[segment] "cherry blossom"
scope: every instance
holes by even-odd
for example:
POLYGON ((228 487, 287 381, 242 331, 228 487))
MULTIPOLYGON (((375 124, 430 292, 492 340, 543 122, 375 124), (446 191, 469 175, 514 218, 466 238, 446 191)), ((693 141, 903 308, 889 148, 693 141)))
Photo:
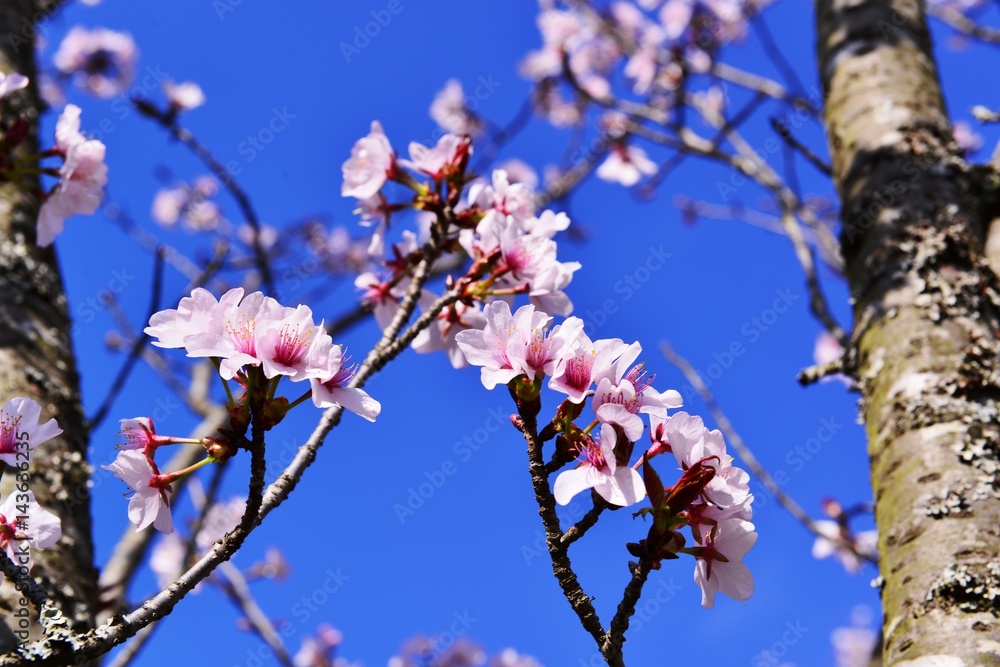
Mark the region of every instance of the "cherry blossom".
POLYGON ((605 374, 613 363, 625 350, 627 346, 619 339, 603 339, 593 342, 585 333, 581 333, 575 348, 571 354, 563 357, 560 363, 555 366, 548 386, 552 389, 566 394, 572 403, 581 403, 591 394, 594 378, 605 374))
POLYGON ((139 417, 135 418, 120 419, 120 431, 123 441, 119 448, 125 450, 140 450, 147 454, 153 450, 158 443, 154 422, 149 417, 139 417))
POLYGON ((727 454, 723 434, 718 430, 707 430, 701 417, 689 415, 685 412, 678 412, 669 418, 664 425, 663 434, 679 464, 686 470, 701 462, 715 470, 715 475, 705 488, 705 493, 713 504, 723 508, 745 507, 752 498, 749 493, 749 476, 744 470, 732 465, 734 459, 727 454))
POLYGON ((390 144, 379 122, 373 121, 368 135, 357 141, 352 149, 351 156, 343 165, 342 170, 343 174, 342 195, 364 199, 374 196, 386 182, 395 161, 395 156, 390 144))
POLYGON ((133 492, 128 509, 129 520, 136 525, 136 533, 151 525, 162 533, 170 533, 174 530, 169 504, 169 484, 161 486, 157 484, 158 472, 151 460, 144 453, 134 450, 122 450, 111 464, 101 467, 112 472, 129 486, 133 492))
POLYGON ((344 363, 340 346, 335 346, 330 356, 330 366, 333 374, 329 379, 311 378, 312 400, 315 406, 319 408, 325 408, 340 406, 360 416, 369 421, 374 422, 381 410, 381 404, 361 389, 349 387, 349 383, 354 374, 354 369, 344 363))
POLYGON ((518 653, 514 648, 506 648, 490 660, 490 667, 542 667, 541 663, 534 658, 530 656, 518 653))
MULTIPOLYGON (((459 333, 468 330, 482 330, 487 324, 486 318, 478 304, 470 305, 460 302, 439 314, 431 326, 417 334, 411 346, 417 353, 427 353, 444 350, 452 366, 457 369, 468 365, 466 358, 460 347, 457 337, 459 333)), ((439 297, 428 292, 418 303, 425 310, 439 297)))
POLYGON ((205 103, 206 99, 204 93, 199 85, 194 82, 173 83, 175 82, 168 80, 163 83, 163 88, 172 109, 180 111, 185 110, 191 110, 201 106, 205 103))
POLYGON ((56 147, 65 161, 59 171, 60 181, 47 195, 39 213, 37 228, 37 242, 40 247, 48 246, 63 229, 65 219, 77 214, 93 214, 100 203, 103 189, 107 182, 107 167, 104 162, 106 150, 105 145, 100 141, 86 138, 80 131, 80 108, 68 104, 57 122, 56 133, 56 147))
POLYGON ((430 108, 430 116, 444 131, 454 134, 463 134, 478 135, 483 130, 483 123, 472 111, 468 106, 465 95, 460 82, 456 79, 451 79, 435 97, 430 108))
POLYGON ((399 164, 413 170, 421 172, 437 180, 443 178, 446 171, 455 166, 463 157, 471 152, 471 147, 468 143, 468 139, 451 134, 446 134, 440 138, 433 148, 428 147, 416 142, 411 142, 409 146, 410 160, 400 160, 399 164))
MULTIPOLYGON (((307 306, 301 305, 284 317, 267 321, 256 333, 255 356, 260 359, 265 377, 272 378, 282 374, 295 381, 311 378, 328 378, 332 373, 331 367, 332 340, 321 322, 318 326, 314 321, 311 309, 307 306)), ((339 364, 339 353, 335 357, 339 364)))
POLYGON ((524 336, 536 328, 545 326, 550 319, 548 315, 535 311, 533 306, 522 306, 515 314, 511 314, 509 305, 502 300, 485 305, 484 314, 486 321, 484 329, 460 331, 456 336, 457 344, 470 364, 481 367, 481 379, 485 388, 491 390, 498 384, 505 384, 527 371, 522 365, 523 353, 517 348, 523 348, 525 344, 524 336))
POLYGON ((260 292, 254 292, 244 297, 234 309, 228 300, 225 307, 220 303, 220 318, 214 319, 209 331, 197 333, 185 339, 184 345, 190 357, 212 357, 221 359, 219 370, 224 379, 231 380, 243 366, 259 366, 263 360, 257 349, 259 327, 273 324, 293 309, 285 309, 273 299, 260 292))
POLYGON ((327 624, 321 624, 317 629, 315 635, 304 639, 300 649, 293 658, 294 667, 349 667, 339 659, 335 663, 332 658, 334 653, 343 641, 343 636, 340 631, 327 624))
POLYGON ((630 506, 644 499, 646 492, 641 475, 630 467, 618 465, 613 451, 617 438, 614 428, 608 424, 602 424, 600 438, 589 443, 584 451, 580 452, 583 460, 577 468, 561 472, 557 477, 553 487, 553 493, 557 504, 566 505, 577 494, 587 489, 592 488, 609 503, 620 506, 630 506))
POLYGON ((39 445, 63 433, 54 418, 40 425, 41 406, 33 399, 22 397, 13 397, 0 410, 0 461, 12 467, 18 467, 18 452, 22 453, 20 461, 25 461, 24 455, 31 452, 39 445))
POLYGON ((693 579, 702 588, 702 606, 708 609, 713 608, 716 593, 721 592, 734 600, 745 601, 752 596, 754 588, 753 576, 749 569, 742 561, 745 555, 756 541, 757 537, 753 523, 741 519, 735 518, 720 522, 713 532, 706 533, 707 539, 698 557, 693 579))
POLYGON ((853 535, 850 530, 836 521, 826 520, 818 520, 813 522, 815 527, 824 537, 817 537, 812 548, 812 556, 817 559, 823 559, 832 556, 841 564, 848 573, 855 574, 863 569, 865 561, 857 555, 862 554, 872 557, 877 557, 877 531, 873 530, 863 531, 853 535), (853 547, 853 551, 849 548, 839 545, 838 541, 845 543, 853 547))
POLYGON ((645 151, 637 146, 616 144, 609 153, 607 159, 597 168, 596 174, 600 179, 610 182, 616 182, 629 188, 639 182, 643 175, 649 176, 654 174, 658 171, 656 163, 649 159, 645 151))
POLYGON ((621 425, 630 441, 635 441, 641 436, 644 425, 638 414, 643 413, 665 417, 667 409, 680 407, 683 402, 679 392, 671 389, 659 394, 651 385, 653 378, 646 373, 643 364, 631 366, 641 351, 641 345, 637 342, 626 348, 618 359, 593 380, 598 384, 591 404, 599 421, 621 425))
POLYGON ((11 560, 25 574, 31 570, 33 564, 30 549, 45 549, 54 545, 62 536, 60 518, 39 506, 32 491, 25 493, 10 492, 0 506, 0 548, 4 549, 11 560))
POLYGON ((86 91, 99 97, 108 98, 120 94, 133 80, 138 51, 131 35, 102 28, 88 30, 80 26, 75 26, 66 34, 53 58, 56 68, 64 75, 73 77, 77 84, 86 91))
POLYGON ((190 338, 196 335, 212 331, 221 331, 224 314, 235 309, 243 297, 245 291, 241 288, 230 289, 221 299, 217 299, 205 288, 195 288, 189 297, 182 298, 177 309, 169 309, 157 312, 150 318, 149 325, 143 330, 146 334, 159 340, 152 341, 154 346, 165 348, 182 348, 190 338))

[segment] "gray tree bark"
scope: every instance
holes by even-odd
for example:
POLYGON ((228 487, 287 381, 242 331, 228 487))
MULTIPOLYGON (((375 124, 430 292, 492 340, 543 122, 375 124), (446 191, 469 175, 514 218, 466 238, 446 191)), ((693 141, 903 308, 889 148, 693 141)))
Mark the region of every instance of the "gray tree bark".
MULTIPOLYGON (((64 434, 37 447, 30 462, 31 488, 41 506, 61 517, 63 537, 53 548, 32 553, 36 563, 32 573, 77 630, 85 630, 93 626, 96 573, 94 568, 88 483, 91 471, 86 459, 88 432, 82 410, 77 370, 70 337, 69 314, 54 248, 40 249, 35 242, 35 227, 40 203, 37 197, 10 183, 0 185, 0 404, 17 395, 36 399, 43 407, 42 419, 56 418, 64 434)), ((23 157, 38 153, 37 123, 42 105, 38 97, 33 27, 57 9, 58 3, 35 0, 4 0, 0 5, 0 72, 17 72, 32 78, 28 89, 4 98, 2 121, 8 123, 20 114, 30 119, 34 128, 31 137, 17 148, 15 156, 23 157)), ((20 596, 8 580, 0 588, 0 616, 7 626, 15 625, 13 614, 21 608, 20 596)), ((8 469, 1 492, 10 494, 14 471, 8 469)), ((32 638, 38 638, 38 625, 32 622, 32 638)), ((32 620, 37 621, 37 613, 31 608, 32 620)), ((9 643, 13 635, 3 633, 9 643)))
POLYGON ((836 182, 842 200, 843 244, 847 275, 854 301, 854 366, 863 394, 862 410, 868 437, 881 559, 884 646, 883 663, 888 667, 968 667, 1000 664, 997 640, 1000 611, 1000 501, 998 471, 1000 376, 1000 300, 996 274, 989 269, 985 251, 986 226, 996 216, 997 178, 992 169, 969 166, 953 141, 921 0, 817 0, 818 53, 826 102, 826 123, 836 182))

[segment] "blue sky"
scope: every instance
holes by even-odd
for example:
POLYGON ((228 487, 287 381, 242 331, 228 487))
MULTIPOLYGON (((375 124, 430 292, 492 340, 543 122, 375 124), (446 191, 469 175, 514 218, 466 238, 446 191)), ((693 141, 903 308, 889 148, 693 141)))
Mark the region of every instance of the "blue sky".
MULTIPOLYGON (((288 622, 291 651, 322 622, 344 631, 343 655, 370 667, 383 665, 410 635, 443 633, 457 622, 491 653, 511 645, 551 667, 593 664, 594 645, 562 598, 539 540, 541 526, 531 491, 523 443, 512 427, 492 428, 497 418, 513 411, 505 391, 486 392, 474 370, 453 371, 444 356, 407 353, 367 385, 383 407, 376 425, 347 415, 287 504, 271 514, 234 561, 247 567, 273 545, 283 549, 294 572, 288 581, 255 584, 259 603, 273 617, 288 622), (424 483, 444 480, 411 516, 394 510, 424 483)), ((194 0, 150 4, 106 0, 96 9, 73 3, 46 26, 46 63, 65 32, 77 23, 130 32, 141 50, 137 87, 161 74, 200 83, 209 101, 183 121, 224 162, 233 162, 263 221, 280 228, 314 214, 355 231, 352 202, 340 197, 340 165, 375 118, 398 149, 436 135, 427 107, 447 78, 458 78, 470 90, 488 80, 479 110, 498 124, 513 118, 531 89, 516 73, 517 62, 539 43, 533 3, 414 2, 409 0, 289 4, 194 0), (362 49, 343 49, 372 15, 390 19, 362 49), (278 116, 284 127, 256 149, 251 141, 278 116)), ((595 325, 597 335, 640 341, 659 390, 687 385, 656 351, 662 339, 713 376, 711 388, 741 435, 773 473, 785 473, 785 489, 815 516, 825 495, 853 503, 870 499, 864 434, 856 419, 856 398, 835 381, 803 390, 794 378, 810 361, 819 326, 809 315, 803 278, 787 238, 728 220, 684 225, 673 203, 678 194, 722 204, 718 183, 731 175, 720 166, 691 159, 668 179, 652 202, 641 202, 621 187, 589 179, 567 209, 588 238, 560 243, 561 259, 583 263, 569 290, 579 316, 595 325), (641 270, 650 256, 667 257, 655 272, 641 270), (776 301, 791 307, 773 318, 776 301)), ((683 663, 831 665, 830 630, 847 623, 857 604, 879 609, 872 568, 850 577, 835 562, 812 560, 810 534, 761 493, 754 516, 760 538, 746 559, 756 578, 756 595, 744 605, 720 597, 714 610, 702 610, 691 559, 665 563, 648 584, 651 598, 625 648, 630 665, 683 663)), ((137 329, 147 309, 153 264, 147 254, 101 214, 70 220, 57 245, 77 330, 75 339, 88 415, 98 407, 122 359, 103 343, 116 321, 92 300, 111 288, 137 329)), ((205 244, 192 233, 159 229, 147 213, 166 172, 187 181, 206 172, 193 157, 120 101, 97 100, 71 89, 68 98, 83 107, 84 129, 108 128, 109 199, 166 242, 189 252, 205 244)), ((188 597, 162 625, 138 664, 254 665, 260 640, 236 628, 237 614, 219 594, 210 591, 188 597)), ((606 623, 629 577, 624 543, 646 532, 624 511, 606 517, 570 554, 606 623)), ((93 434, 91 460, 98 465, 113 459, 118 418, 163 413, 157 430, 184 436, 196 422, 147 368, 136 371, 107 421, 93 434)), ((817 84, 810 3, 785 0, 766 13, 771 29, 808 89, 817 84)), ((950 110, 961 119, 979 99, 970 62, 989 56, 978 50, 946 51, 937 39, 950 110)), ((121 483, 99 477, 93 500, 98 560, 103 563, 127 523, 121 483)), ((536 120, 502 153, 540 168, 558 160, 569 136, 536 120)), ((270 435, 268 454, 276 459, 302 442, 321 413, 305 405, 270 435)), ((348 280, 307 304, 328 319, 353 307, 356 296, 348 280)), ((747 69, 777 76, 752 37, 727 58, 747 69)), ((840 321, 850 322, 845 285, 824 268, 821 277, 840 321)), ((369 321, 341 339, 359 359, 379 334, 369 321)), ((764 108, 744 131, 754 147, 773 138, 764 108)), ((278 272, 279 291, 289 304, 308 291, 290 271, 278 272)), ((244 456, 232 464, 225 491, 239 494, 249 469, 244 456)), ((807 122, 796 135, 825 156, 822 128, 807 122)), ((747 184, 730 198, 753 208, 766 206, 761 190, 747 184)), ((828 195, 831 186, 801 165, 803 190, 828 195)), ((168 268, 164 301, 175 303, 187 281, 168 268)), ((148 571, 132 587, 136 602, 155 588, 148 571)), ((581 496, 563 514, 573 520, 586 508, 581 496)), ((222 196, 225 213, 239 222, 235 202, 222 196)), ((709 416, 692 396, 686 409, 709 416)), ((654 160, 669 155, 652 147, 654 160)))

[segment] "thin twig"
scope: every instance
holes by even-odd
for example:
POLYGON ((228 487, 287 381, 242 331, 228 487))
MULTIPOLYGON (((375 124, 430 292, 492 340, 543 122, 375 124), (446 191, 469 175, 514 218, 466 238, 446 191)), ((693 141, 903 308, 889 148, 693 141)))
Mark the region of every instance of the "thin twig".
MULTIPOLYGON (((89 421, 89 427, 92 431, 97 428, 104 419, 119 394, 123 388, 128 377, 149 339, 147 336, 136 336, 129 353, 116 376, 102 404, 89 421)), ((159 310, 162 296, 164 253, 163 249, 158 249, 154 254, 154 261, 153 280, 149 308, 144 321, 148 322, 153 315, 159 310)))
POLYGON ((575 524, 566 530, 560 537, 560 542, 563 546, 567 547, 584 536, 589 529, 595 525, 602 512, 607 508, 607 504, 601 502, 596 504, 575 524))
POLYGON ((1000 29, 984 26, 971 19, 957 9, 929 2, 925 4, 925 11, 931 16, 940 20, 956 31, 968 37, 974 38, 987 43, 1000 44, 1000 29))

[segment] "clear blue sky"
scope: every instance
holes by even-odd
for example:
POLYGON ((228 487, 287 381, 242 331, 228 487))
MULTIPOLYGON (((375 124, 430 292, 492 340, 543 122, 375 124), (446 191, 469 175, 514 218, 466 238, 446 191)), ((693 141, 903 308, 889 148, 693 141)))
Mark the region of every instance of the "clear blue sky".
MULTIPOLYGON (((246 567, 272 545, 283 548, 294 571, 291 580, 254 586, 266 612, 292 625, 291 651, 322 622, 345 632, 344 657, 379 667, 412 635, 441 633, 460 615, 471 619, 468 635, 492 653, 511 645, 552 667, 588 665, 595 649, 560 593, 538 539, 542 529, 531 493, 523 442, 509 426, 491 434, 476 452, 455 446, 498 414, 512 412, 505 391, 485 392, 474 369, 455 373, 442 355, 420 356, 408 352, 367 386, 383 407, 374 426, 348 414, 287 504, 269 516, 234 561, 246 567), (449 461, 458 471, 402 524, 393 508, 449 461), (301 603, 322 589, 331 572, 349 577, 312 612, 301 603)), ((338 45, 389 4, 383 0, 348 3, 255 3, 232 0, 187 0, 153 4, 108 0, 94 9, 75 2, 46 26, 45 62, 71 25, 130 31, 141 50, 140 66, 201 83, 209 102, 183 120, 223 160, 240 162, 240 179, 264 221, 280 228, 315 213, 353 229, 352 202, 340 197, 340 165, 374 118, 381 121, 396 148, 434 135, 427 105, 447 78, 458 78, 471 89, 482 76, 498 84, 479 109, 498 124, 511 119, 531 89, 516 73, 517 62, 539 43, 534 3, 401 2, 402 9, 367 46, 348 60, 338 45), (267 125, 277 110, 291 119, 252 159, 243 142, 267 125)), ((809 315, 803 279, 786 238, 737 223, 706 221, 686 227, 672 202, 680 194, 720 203, 717 182, 730 174, 719 166, 693 160, 672 175, 654 201, 640 204, 626 189, 592 180, 573 199, 570 216, 590 233, 587 242, 561 244, 561 259, 583 262, 568 292, 585 319, 610 298, 617 306, 597 335, 641 341, 659 390, 686 385, 656 352, 663 338, 704 371, 738 341, 745 350, 711 386, 733 423, 770 470, 787 474, 785 489, 815 516, 827 494, 849 503, 870 500, 864 433, 856 423, 856 398, 835 382, 802 390, 794 375, 810 363, 818 326, 809 315), (671 257, 634 292, 620 283, 660 247, 671 257), (781 293, 792 294, 792 308, 763 330, 755 324, 781 293), (795 453, 831 421, 838 425, 835 436, 806 458, 795 453)), ((760 496, 754 517, 760 537, 747 559, 756 579, 756 595, 744 605, 719 596, 715 610, 702 610, 690 558, 664 564, 647 589, 668 602, 647 607, 641 631, 630 635, 625 651, 631 666, 676 663, 833 665, 829 635, 861 603, 879 611, 871 569, 850 577, 834 562, 811 559, 812 538, 772 501, 760 496), (761 652, 783 643, 781 661, 761 662, 761 652)), ((108 310, 84 310, 118 273, 130 276, 119 297, 135 328, 142 328, 151 280, 150 257, 101 214, 70 220, 57 245, 78 330, 75 338, 88 414, 98 407, 122 358, 106 349, 103 337, 116 326, 108 310)), ((194 249, 200 240, 187 232, 158 229, 147 215, 164 167, 185 180, 205 172, 189 154, 133 112, 123 118, 112 103, 69 90, 69 100, 82 105, 85 130, 110 117, 114 129, 107 134, 110 197, 150 230, 180 248, 194 249)), ((261 641, 235 628, 237 614, 216 592, 189 596, 162 625, 139 664, 251 665, 261 641)), ((624 543, 646 533, 625 511, 606 517, 571 553, 585 586, 607 622, 629 577, 624 543)), ((177 399, 144 368, 135 373, 107 422, 93 434, 91 460, 100 465, 113 459, 118 418, 148 415, 177 399)), ((766 14, 772 30, 808 87, 817 84, 810 3, 786 0, 766 14)), ((949 105, 956 118, 966 118, 980 88, 972 82, 981 51, 946 52, 937 38, 949 105)), ((95 488, 93 506, 99 564, 128 525, 120 482, 104 479, 95 488)), ((537 168, 558 160, 568 135, 536 121, 502 156, 521 158, 537 168)), ((273 457, 301 443, 321 413, 306 406, 271 434, 267 451, 273 457)), ((355 293, 347 283, 308 305, 329 319, 354 305, 355 293)), ((753 39, 728 55, 746 69, 776 75, 753 39)), ((851 321, 843 283, 827 272, 821 276, 841 321, 851 321)), ((184 436, 196 421, 181 408, 170 408, 158 430, 184 436)), ((358 359, 377 337, 370 322, 343 338, 358 359)), ((766 122, 769 107, 747 126, 747 138, 760 147, 772 136, 766 122)), ((243 456, 232 464, 226 491, 239 494, 249 469, 243 456)), ((798 137, 826 155, 820 127, 805 125, 798 137)), ((806 165, 800 169, 806 192, 831 192, 806 165)), ((165 300, 175 302, 186 280, 168 269, 165 300)), ((279 274, 279 289, 291 303, 307 290, 279 274)), ((734 196, 757 208, 765 197, 749 184, 734 196)), ((136 602, 155 588, 147 572, 132 589, 136 602)), ((236 204, 223 195, 224 212, 238 222, 236 204)), ((687 409, 708 415, 696 398, 687 409)))

